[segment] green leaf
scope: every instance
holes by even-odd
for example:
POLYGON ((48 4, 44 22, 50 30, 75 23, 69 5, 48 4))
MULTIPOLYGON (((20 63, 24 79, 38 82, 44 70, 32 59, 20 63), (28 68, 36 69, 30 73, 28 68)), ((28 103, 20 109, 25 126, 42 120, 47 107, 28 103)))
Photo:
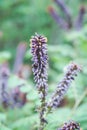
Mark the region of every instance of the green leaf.
POLYGON ((6 117, 5 113, 0 113, 0 122, 5 121, 6 121, 6 117))
POLYGON ((0 61, 1 63, 7 60, 11 59, 11 53, 7 51, 2 51, 4 52, 0 52, 0 61))
POLYGON ((0 123, 0 130, 13 130, 4 125, 0 123))

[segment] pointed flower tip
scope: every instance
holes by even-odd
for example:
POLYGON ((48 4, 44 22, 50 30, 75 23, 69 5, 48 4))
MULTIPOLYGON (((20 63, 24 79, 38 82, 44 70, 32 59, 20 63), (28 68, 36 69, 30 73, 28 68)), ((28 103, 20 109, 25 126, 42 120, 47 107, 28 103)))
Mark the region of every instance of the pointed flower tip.
POLYGON ((83 68, 79 65, 73 62, 72 61, 69 65, 64 68, 64 71, 67 72, 69 70, 74 71, 78 71, 79 73, 82 69, 83 68))
POLYGON ((45 43, 47 43, 48 40, 46 39, 48 38, 42 35, 37 34, 39 33, 35 33, 35 35, 31 37, 30 42, 30 47, 32 47, 32 44, 37 45, 35 44, 40 45, 41 45, 45 43))

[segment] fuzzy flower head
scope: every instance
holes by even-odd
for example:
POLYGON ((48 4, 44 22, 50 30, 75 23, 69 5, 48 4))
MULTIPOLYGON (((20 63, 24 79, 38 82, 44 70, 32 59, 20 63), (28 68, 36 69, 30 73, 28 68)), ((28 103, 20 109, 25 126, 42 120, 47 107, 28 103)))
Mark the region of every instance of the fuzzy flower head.
POLYGON ((67 123, 68 122, 64 123, 64 125, 62 127, 57 129, 58 130, 80 130, 80 128, 79 124, 73 121, 70 121, 67 123))
POLYGON ((51 108, 59 107, 57 106, 61 103, 60 102, 63 98, 70 86, 73 80, 74 80, 78 73, 81 69, 81 67, 74 63, 70 63, 66 68, 65 70, 65 74, 62 80, 61 79, 61 83, 60 81, 57 87, 55 92, 54 92, 52 97, 48 103, 48 107, 51 108))
POLYGON ((32 62, 33 60, 32 70, 34 75, 34 79, 36 83, 36 85, 37 87, 41 98, 45 97, 47 93, 47 86, 48 88, 47 82, 48 76, 47 76, 48 60, 47 50, 47 46, 46 41, 47 43, 47 38, 43 36, 36 33, 35 32, 35 36, 32 36, 30 40, 31 51, 32 55, 32 62))

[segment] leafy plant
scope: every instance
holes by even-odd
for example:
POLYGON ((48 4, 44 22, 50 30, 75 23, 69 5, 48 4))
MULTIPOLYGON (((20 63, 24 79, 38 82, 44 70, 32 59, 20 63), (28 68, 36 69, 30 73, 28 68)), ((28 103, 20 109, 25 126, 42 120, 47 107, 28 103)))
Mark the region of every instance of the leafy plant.
MULTIPOLYGON (((40 123, 39 130, 44 130, 45 126, 48 122, 46 119, 46 115, 54 108, 57 108, 59 106, 60 102, 63 98, 65 94, 69 88, 71 84, 71 83, 74 79, 74 77, 78 75, 76 74, 81 70, 79 66, 73 63, 72 63, 66 68, 66 72, 64 78, 61 80, 49 101, 48 102, 46 98, 47 96, 48 85, 47 82, 47 71, 48 61, 47 48, 46 44, 47 40, 47 38, 41 35, 35 34, 35 36, 32 36, 31 40, 30 38, 31 52, 33 56, 32 60, 33 62, 32 68, 34 76, 34 79, 36 83, 36 87, 38 88, 38 92, 40 97, 40 100, 41 104, 38 111, 39 111, 40 115, 40 123)), ((66 129, 70 130, 77 129, 79 130, 80 129, 79 125, 72 121, 68 123, 65 123, 63 127, 57 130, 68 130, 66 129)))

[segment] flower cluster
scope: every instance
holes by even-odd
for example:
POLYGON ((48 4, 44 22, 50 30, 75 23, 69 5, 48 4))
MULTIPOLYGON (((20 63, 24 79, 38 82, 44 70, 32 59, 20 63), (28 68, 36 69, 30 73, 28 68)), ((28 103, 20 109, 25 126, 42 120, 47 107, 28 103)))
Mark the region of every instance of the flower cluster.
POLYGON ((53 0, 58 7, 58 9, 59 7, 62 13, 63 11, 64 17, 60 16, 56 10, 55 7, 54 9, 52 5, 51 7, 49 6, 48 10, 50 14, 56 22, 60 27, 61 29, 68 30, 73 28, 78 31, 78 30, 82 28, 84 20, 85 12, 86 14, 86 9, 85 5, 80 4, 82 5, 81 6, 77 15, 77 17, 74 21, 73 19, 71 11, 71 9, 69 8, 64 0, 53 0))
POLYGON ((41 35, 38 35, 36 32, 35 36, 32 36, 31 40, 30 38, 31 52, 33 57, 32 60, 33 61, 32 70, 34 75, 34 79, 36 83, 36 88, 37 86, 40 97, 41 101, 40 112, 40 130, 43 130, 44 128, 44 126, 46 123, 45 117, 44 117, 46 109, 46 98, 48 87, 47 81, 48 79, 47 71, 48 65, 48 59, 47 50, 47 46, 46 41, 47 43, 47 38, 41 35))
POLYGON ((65 1, 58 0, 54 0, 61 9, 63 12, 64 10, 64 12, 66 15, 69 20, 71 17, 70 10, 69 9, 64 2, 65 1))
POLYGON ((59 25, 60 27, 64 29, 68 29, 68 25, 66 21, 62 19, 62 18, 51 5, 50 7, 49 5, 48 10, 49 12, 53 18, 59 25))
POLYGON ((2 105, 5 109, 11 107, 9 108, 13 108, 18 107, 18 108, 23 106, 26 102, 26 94, 21 92, 20 89, 20 87, 24 86, 26 84, 21 84, 14 87, 16 88, 10 88, 9 85, 9 79, 11 75, 11 73, 9 67, 7 63, 4 63, 0 65, 0 105, 2 105))
POLYGON ((47 43, 47 38, 41 35, 38 35, 36 32, 35 36, 32 36, 31 40, 30 38, 31 48, 31 52, 33 57, 32 60, 33 62, 32 69, 34 76, 34 77, 36 84, 37 87, 41 98, 44 98, 46 96, 47 92, 48 84, 47 86, 47 81, 48 77, 47 75, 48 61, 47 48, 46 41, 47 43))
POLYGON ((6 64, 4 64, 0 66, 0 103, 3 104, 4 107, 7 107, 9 103, 10 99, 9 98, 8 87, 8 83, 9 73, 10 73, 8 68, 6 64))
POLYGON ((80 128, 79 124, 73 121, 69 121, 68 123, 64 123, 64 125, 60 128, 56 129, 59 130, 76 130, 74 129, 80 130, 80 128))
MULTIPOLYGON (((39 107, 40 117, 40 125, 39 130, 43 130, 44 129, 47 122, 46 118, 46 114, 48 114, 51 110, 53 108, 59 107, 58 106, 69 88, 72 82, 77 75, 78 73, 81 69, 78 65, 74 63, 70 63, 66 68, 64 77, 63 78, 59 83, 55 91, 50 99, 51 100, 47 102, 46 99, 48 87, 47 81, 48 79, 47 71, 48 65, 48 59, 47 50, 47 46, 46 41, 47 43, 47 38, 43 36, 36 33, 34 37, 33 35, 32 38, 30 40, 31 49, 33 65, 32 66, 32 70, 34 75, 34 79, 36 84, 36 86, 40 95, 41 102, 41 106, 39 107)), ((72 130, 76 129, 80 130, 79 128, 79 124, 78 124, 73 121, 69 121, 71 122, 65 123, 63 127, 58 129, 59 130, 72 130)))
POLYGON ((58 85, 57 88, 52 97, 48 103, 47 105, 49 109, 59 107, 57 106, 61 103, 60 102, 63 98, 71 84, 71 83, 74 79, 76 75, 77 77, 77 74, 81 69, 79 66, 74 63, 70 63, 66 68, 65 76, 64 77, 58 85))
POLYGON ((82 27, 84 19, 84 17, 86 10, 84 6, 81 6, 79 12, 75 25, 76 29, 78 30, 82 27))

